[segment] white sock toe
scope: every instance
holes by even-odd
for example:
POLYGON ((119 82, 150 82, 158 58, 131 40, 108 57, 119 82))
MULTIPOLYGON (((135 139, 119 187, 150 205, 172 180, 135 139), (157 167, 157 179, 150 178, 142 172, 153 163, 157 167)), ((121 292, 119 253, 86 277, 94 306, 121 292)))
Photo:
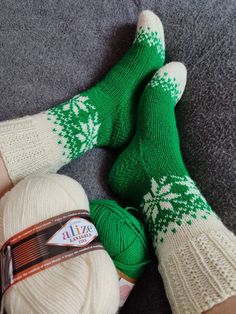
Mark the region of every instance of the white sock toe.
POLYGON ((161 21, 158 16, 151 11, 149 10, 145 10, 140 13, 137 26, 137 31, 141 30, 139 29, 141 28, 145 29, 149 29, 153 32, 157 32, 158 36, 162 43, 164 49, 165 45, 164 34, 164 31, 163 26, 161 21))
POLYGON ((165 75, 172 80, 176 82, 177 85, 178 83, 178 88, 180 91, 179 97, 180 99, 185 89, 187 78, 187 70, 184 64, 183 63, 174 61, 167 64, 158 71, 159 76, 165 76, 165 75), (165 74, 166 72, 167 74, 167 75, 165 74))

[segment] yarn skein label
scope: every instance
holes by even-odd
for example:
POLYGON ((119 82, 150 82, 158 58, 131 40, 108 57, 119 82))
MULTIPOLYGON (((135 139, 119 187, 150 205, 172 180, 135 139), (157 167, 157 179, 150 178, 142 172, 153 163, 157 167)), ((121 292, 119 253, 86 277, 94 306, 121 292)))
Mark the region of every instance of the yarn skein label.
POLYGON ((98 236, 97 230, 93 224, 87 220, 83 218, 77 217, 71 219, 48 240, 47 243, 48 245, 71 246, 79 247, 83 247, 87 245, 98 236))
POLYGON ((119 280, 120 292, 120 299, 119 308, 123 307, 123 306, 132 290, 134 287, 136 280, 132 278, 129 277, 122 272, 118 270, 118 274, 120 278, 119 280))
POLYGON ((122 278, 119 280, 120 290, 120 300, 119 307, 121 308, 123 306, 132 290, 134 287, 134 283, 132 283, 122 278))
POLYGON ((0 263, 1 279, 0 283, 1 295, 3 295, 8 288, 17 283, 43 270, 65 261, 69 259, 91 251, 104 249, 102 245, 97 241, 98 232, 90 220, 89 212, 85 210, 74 210, 48 219, 30 227, 20 232, 5 242, 0 251, 0 263))

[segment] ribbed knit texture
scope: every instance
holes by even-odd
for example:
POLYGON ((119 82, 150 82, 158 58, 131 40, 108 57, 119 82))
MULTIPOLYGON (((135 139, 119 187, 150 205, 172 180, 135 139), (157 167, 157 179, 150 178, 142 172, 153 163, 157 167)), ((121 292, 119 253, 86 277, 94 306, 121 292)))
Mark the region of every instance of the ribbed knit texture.
POLYGON ((186 69, 181 63, 171 62, 158 71, 147 86, 141 98, 138 113, 138 127, 134 138, 126 150, 121 154, 113 167, 109 177, 109 182, 115 193, 141 210, 153 241, 154 248, 159 260, 159 269, 164 281, 165 287, 173 312, 180 314, 202 313, 231 296, 236 294, 236 237, 228 231, 211 208, 186 170, 181 154, 174 110, 176 104, 180 98, 184 89, 186 81, 186 69))
POLYGON ((114 68, 110 71, 100 83, 65 102, 47 111, 34 116, 18 119, 8 122, 0 123, 0 152, 6 164, 11 180, 15 183, 30 173, 54 172, 62 166, 96 146, 107 146, 118 149, 127 144, 133 135, 136 117, 137 101, 144 85, 154 71, 161 67, 164 62, 165 51, 164 36, 162 24, 158 17, 150 11, 144 11, 140 14, 134 42, 130 49, 114 68))
POLYGON ((236 295, 236 237, 219 221, 210 218, 206 221, 197 221, 194 225, 190 227, 182 225, 181 229, 182 236, 178 237, 178 234, 170 237, 163 246, 156 251, 159 258, 159 270, 164 281, 166 293, 170 303, 173 313, 182 314, 191 314, 202 313, 208 310, 214 306, 226 300, 230 297, 236 295), (195 232, 195 236, 191 235, 195 232))

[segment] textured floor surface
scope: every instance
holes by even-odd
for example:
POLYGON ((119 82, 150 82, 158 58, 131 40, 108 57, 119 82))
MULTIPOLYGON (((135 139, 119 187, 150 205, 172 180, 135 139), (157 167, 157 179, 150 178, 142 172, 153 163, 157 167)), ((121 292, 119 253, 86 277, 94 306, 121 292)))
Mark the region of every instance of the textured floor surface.
MULTIPOLYGON (((141 9, 151 9, 161 17, 165 28, 167 52, 167 61, 176 60, 184 62, 188 69, 188 82, 186 91, 176 111, 184 158, 190 173, 196 181, 207 199, 228 227, 236 233, 236 91, 235 80, 236 60, 235 51, 236 33, 235 24, 236 8, 234 0, 217 1, 155 0, 105 0, 70 0, 66 1, 54 0, 0 0, 0 120, 8 119, 34 113, 52 106, 72 96, 95 83, 109 70, 126 51, 133 39, 137 17, 141 9)), ((111 194, 106 184, 107 173, 115 158, 114 153, 99 149, 89 152, 82 158, 62 169, 62 173, 72 176, 83 184, 90 198, 110 198, 111 194)), ((139 314, 170 313, 169 307, 155 261, 153 262, 137 284, 121 313, 139 314)))

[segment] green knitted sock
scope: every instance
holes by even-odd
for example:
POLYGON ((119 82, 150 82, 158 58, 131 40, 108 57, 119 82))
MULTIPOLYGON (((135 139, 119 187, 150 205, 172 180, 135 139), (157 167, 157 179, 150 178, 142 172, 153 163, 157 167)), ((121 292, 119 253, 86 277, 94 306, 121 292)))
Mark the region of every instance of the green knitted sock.
POLYGON ((130 138, 133 133, 136 115, 137 101, 144 83, 151 74, 163 65, 164 61, 164 38, 162 25, 158 17, 149 11, 145 11, 140 15, 138 24, 137 31, 133 45, 126 54, 120 61, 106 76, 100 83, 70 100, 48 111, 48 119, 53 122, 55 131, 61 139, 59 143, 64 145, 66 157, 73 159, 95 146, 109 146, 115 148, 119 148, 127 144, 130 138))
POLYGON ((163 26, 158 17, 150 11, 143 11, 139 17, 136 35, 133 44, 125 55, 100 83, 65 102, 47 111, 34 116, 18 119, 0 124, 0 152, 3 158, 12 181, 15 183, 30 173, 53 172, 90 149, 97 146, 107 146, 119 149, 129 142, 134 132, 138 99, 146 82, 155 71, 163 65, 165 53, 163 26))
POLYGON ((116 162, 110 174, 109 182, 114 191, 122 198, 141 209, 146 223, 152 237, 154 248, 159 260, 159 270, 164 281, 166 292, 172 308, 173 313, 184 314, 205 312, 216 304, 222 302, 231 296, 236 294, 236 238, 222 223, 208 204, 188 174, 181 156, 178 133, 175 117, 174 108, 181 96, 186 82, 186 69, 181 63, 173 62, 165 66, 156 73, 146 88, 141 98, 138 113, 137 130, 133 140, 116 162))
POLYGON ((141 98, 139 107, 136 133, 131 143, 120 156, 113 167, 109 177, 109 182, 115 193, 124 199, 128 200, 131 204, 141 208, 144 214, 144 218, 152 235, 154 235, 154 245, 156 246, 165 240, 165 235, 169 232, 175 233, 184 221, 191 225, 195 219, 206 219, 211 213, 211 209, 190 178, 186 169, 181 155, 178 132, 176 124, 175 113, 175 106, 181 97, 185 87, 186 81, 186 69, 182 63, 175 62, 171 62, 159 70, 148 84, 141 98))
MULTIPOLYGON (((150 183, 159 185, 159 181, 162 182, 160 187, 164 187, 170 183, 170 177, 175 176, 187 176, 187 171, 182 160, 179 144, 178 131, 177 131, 174 108, 180 98, 184 89, 186 80, 186 69, 181 63, 173 62, 166 65, 157 72, 149 83, 144 91, 140 100, 137 121, 137 129, 134 137, 130 144, 121 154, 113 167, 109 177, 109 182, 115 192, 124 199, 128 200, 138 208, 143 200, 144 193, 148 191, 150 183)), ((164 201, 165 193, 163 193, 163 206, 169 207, 171 203, 171 199, 164 201)))

